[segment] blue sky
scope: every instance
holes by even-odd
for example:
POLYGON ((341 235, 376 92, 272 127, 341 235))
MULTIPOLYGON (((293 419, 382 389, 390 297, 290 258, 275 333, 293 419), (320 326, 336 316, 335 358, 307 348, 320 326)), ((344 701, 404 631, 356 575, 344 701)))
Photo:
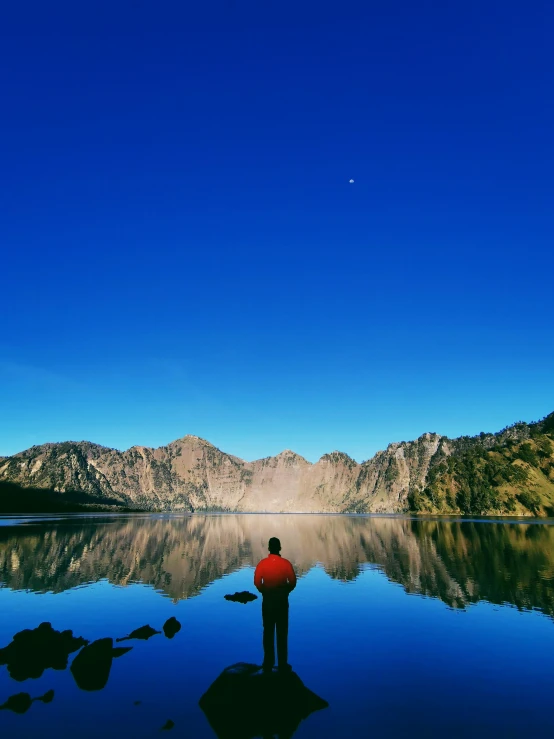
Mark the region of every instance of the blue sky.
POLYGON ((312 461, 337 448, 361 461, 393 441, 412 439, 428 430, 453 436, 497 430, 516 420, 535 420, 554 410, 554 191, 553 4, 548 2, 316 2, 147 3, 130 3, 12 3, 0 24, 1 144, 0 221, 2 319, 0 338, 0 456, 48 441, 86 439, 123 449, 135 444, 158 446, 191 432, 226 450, 249 460, 292 448, 312 461))

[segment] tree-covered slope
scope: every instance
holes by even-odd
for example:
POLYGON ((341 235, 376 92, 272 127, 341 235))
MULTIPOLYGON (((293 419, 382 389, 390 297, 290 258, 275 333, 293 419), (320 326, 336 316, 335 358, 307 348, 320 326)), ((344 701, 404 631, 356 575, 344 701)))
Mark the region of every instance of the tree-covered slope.
POLYGON ((528 424, 520 422, 494 435, 482 434, 474 438, 463 437, 452 442, 452 452, 447 456, 433 460, 426 477, 425 485, 410 492, 408 500, 410 510, 418 512, 441 513, 523 515, 554 516, 554 412, 538 423, 528 424))
POLYGON ((47 513, 95 512, 102 511, 115 512, 132 510, 122 506, 120 501, 103 497, 99 497, 79 491, 66 491, 62 493, 49 488, 43 488, 24 487, 12 482, 5 482, 0 480, 0 514, 47 513))

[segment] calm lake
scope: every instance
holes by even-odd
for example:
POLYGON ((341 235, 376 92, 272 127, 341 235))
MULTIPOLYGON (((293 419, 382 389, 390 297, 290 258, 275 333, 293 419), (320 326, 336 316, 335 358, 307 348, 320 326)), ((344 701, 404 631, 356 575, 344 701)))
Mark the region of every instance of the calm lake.
POLYGON ((254 565, 266 555, 269 536, 281 538, 283 556, 291 560, 300 579, 290 598, 289 661, 304 685, 329 704, 300 721, 294 739, 350 736, 381 737, 554 736, 554 525, 542 522, 413 519, 401 517, 302 515, 124 515, 0 518, 0 649, 11 644, 15 634, 48 621, 56 632, 71 630, 73 635, 56 636, 50 648, 32 648, 12 647, 0 653, 0 705, 19 692, 43 700, 15 699, 0 714, 1 737, 154 737, 165 726, 175 736, 216 737, 198 701, 225 668, 239 662, 262 664, 261 598, 245 604, 226 600, 224 595, 253 588, 254 565), (79 656, 84 641, 113 638, 114 655, 90 668, 79 656), (161 632, 146 639, 114 641, 147 624, 161 632), (178 633, 164 634, 163 625, 172 616, 182 625, 178 633))

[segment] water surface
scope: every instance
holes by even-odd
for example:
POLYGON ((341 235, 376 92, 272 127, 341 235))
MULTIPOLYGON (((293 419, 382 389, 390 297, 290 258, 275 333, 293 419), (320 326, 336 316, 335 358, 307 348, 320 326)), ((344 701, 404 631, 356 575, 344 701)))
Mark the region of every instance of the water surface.
POLYGON ((391 517, 299 515, 152 515, 6 517, 0 520, 0 648, 8 646, 16 634, 48 621, 56 631, 68 630, 89 641, 122 637, 147 623, 160 632, 166 619, 175 616, 183 627, 170 639, 163 634, 113 645, 133 648, 110 661, 105 685, 83 682, 73 664, 79 649, 39 676, 26 675, 27 666, 0 665, 0 704, 22 691, 34 698, 55 691, 51 702, 34 701, 23 714, 0 710, 1 736, 104 737, 152 737, 171 719, 173 735, 208 737, 216 736, 197 702, 225 667, 238 662, 261 663, 261 600, 245 604, 225 601, 224 594, 253 589, 253 566, 265 555, 268 537, 278 536, 300 579, 290 599, 289 659, 304 684, 330 704, 300 722, 294 737, 381 736, 554 736, 554 716, 549 708, 554 689, 554 526, 548 523, 425 520, 391 517))

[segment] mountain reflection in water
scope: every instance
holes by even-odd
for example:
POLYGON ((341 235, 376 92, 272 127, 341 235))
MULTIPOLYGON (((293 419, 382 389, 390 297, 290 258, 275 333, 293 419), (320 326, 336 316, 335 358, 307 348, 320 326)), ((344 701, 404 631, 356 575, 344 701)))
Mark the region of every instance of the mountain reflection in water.
POLYGON ((200 515, 136 514, 0 520, 0 736, 54 736, 58 739, 120 739, 122 734, 143 739, 168 731, 197 739, 270 737, 320 739, 342 736, 438 737, 543 736, 554 735, 554 718, 547 709, 554 689, 554 628, 554 527, 548 522, 491 522, 327 515, 200 515), (258 670, 263 656, 261 598, 253 598, 253 567, 267 552, 268 538, 277 534, 300 579, 290 599, 289 656, 293 672, 274 675, 258 670))
POLYGON ((243 567, 252 566, 267 553, 267 540, 277 531, 299 576, 319 564, 332 579, 354 580, 367 565, 381 569, 391 581, 401 584, 406 592, 439 598, 452 608, 462 608, 481 600, 541 611, 550 616, 554 616, 554 527, 546 524, 431 520, 347 516, 283 515, 253 515, 140 516, 95 518, 69 517, 47 522, 30 520, 26 525, 0 527, 0 582, 11 589, 57 593, 103 578, 118 586, 136 582, 147 583, 175 601, 196 595, 208 584, 243 567))

